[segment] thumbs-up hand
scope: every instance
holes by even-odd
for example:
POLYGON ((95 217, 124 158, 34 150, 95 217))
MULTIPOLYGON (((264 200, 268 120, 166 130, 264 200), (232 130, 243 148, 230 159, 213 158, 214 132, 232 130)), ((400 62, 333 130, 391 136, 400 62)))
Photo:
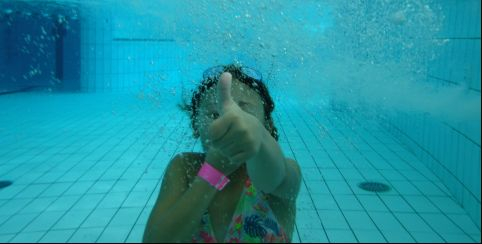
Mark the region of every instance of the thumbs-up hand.
POLYGON ((232 75, 225 71, 220 77, 217 89, 218 104, 220 113, 220 117, 212 122, 208 130, 208 137, 211 142, 211 146, 220 151, 233 162, 241 164, 245 162, 257 154, 261 146, 263 131, 264 127, 256 117, 243 111, 236 103, 233 99, 231 93, 232 75))

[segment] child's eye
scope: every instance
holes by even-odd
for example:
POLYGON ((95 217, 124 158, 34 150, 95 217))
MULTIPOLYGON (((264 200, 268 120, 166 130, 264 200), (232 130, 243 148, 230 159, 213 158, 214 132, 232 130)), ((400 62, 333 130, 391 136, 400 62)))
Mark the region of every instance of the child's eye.
POLYGON ((219 116, 220 115, 216 112, 214 112, 210 114, 210 117, 213 119, 217 119, 219 116))

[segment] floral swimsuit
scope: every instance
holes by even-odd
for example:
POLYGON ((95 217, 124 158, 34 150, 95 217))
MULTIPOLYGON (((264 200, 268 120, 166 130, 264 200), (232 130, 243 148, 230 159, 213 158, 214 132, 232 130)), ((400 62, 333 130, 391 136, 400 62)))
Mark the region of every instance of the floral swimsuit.
MULTIPOLYGON (((278 222, 273 212, 269 206, 264 195, 258 194, 248 177, 245 183, 242 195, 237 205, 230 225, 223 242, 228 243, 238 243, 242 242, 259 243, 266 243, 271 242, 286 243, 290 241, 282 226, 278 222)), ((201 226, 198 232, 192 236, 192 243, 213 243, 218 242, 215 237, 209 217, 208 211, 206 211, 201 220, 201 226)))

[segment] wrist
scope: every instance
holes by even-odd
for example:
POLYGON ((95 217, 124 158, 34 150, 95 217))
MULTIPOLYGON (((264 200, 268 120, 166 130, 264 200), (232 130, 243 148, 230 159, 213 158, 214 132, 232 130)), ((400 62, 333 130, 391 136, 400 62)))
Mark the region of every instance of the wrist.
POLYGON ((228 177, 220 171, 213 167, 213 166, 206 162, 205 161, 198 173, 197 176, 201 178, 206 181, 215 188, 220 191, 226 186, 229 182, 230 181, 228 177))

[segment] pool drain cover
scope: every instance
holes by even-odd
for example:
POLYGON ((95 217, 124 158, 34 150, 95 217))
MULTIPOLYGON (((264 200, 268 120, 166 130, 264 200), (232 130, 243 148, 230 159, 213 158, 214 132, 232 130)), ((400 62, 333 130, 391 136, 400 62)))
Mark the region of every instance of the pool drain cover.
POLYGON ((10 186, 12 183, 11 181, 0 181, 0 189, 10 186))
POLYGON ((372 192, 386 192, 390 190, 390 188, 388 185, 378 182, 363 182, 358 185, 361 189, 372 192))

